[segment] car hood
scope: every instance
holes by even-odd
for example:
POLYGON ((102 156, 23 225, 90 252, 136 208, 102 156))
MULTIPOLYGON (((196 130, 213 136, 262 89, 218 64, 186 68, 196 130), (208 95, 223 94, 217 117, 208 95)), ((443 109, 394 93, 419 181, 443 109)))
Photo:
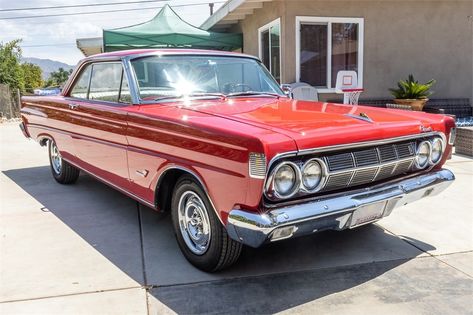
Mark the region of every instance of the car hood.
POLYGON ((330 103, 301 101, 284 98, 277 99, 273 98, 249 98, 247 99, 230 99, 223 101, 215 101, 201 102, 190 107, 195 110, 271 130, 291 137, 296 143, 299 150, 317 147, 397 137, 415 134, 432 129, 432 125, 441 121, 436 115, 399 110, 384 109, 364 106, 356 106, 330 103))

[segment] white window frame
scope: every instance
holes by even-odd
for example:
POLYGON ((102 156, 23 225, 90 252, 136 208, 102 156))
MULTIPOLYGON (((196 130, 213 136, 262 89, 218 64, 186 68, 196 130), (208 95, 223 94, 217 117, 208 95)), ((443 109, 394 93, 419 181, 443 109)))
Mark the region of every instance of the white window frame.
MULTIPOLYGON (((332 83, 332 75, 331 71, 332 63, 332 46, 331 42, 332 34, 332 23, 354 23, 358 24, 358 69, 357 74, 359 87, 363 89, 363 59, 364 53, 363 49, 364 45, 364 18, 327 17, 301 16, 296 16, 296 78, 296 82, 300 82, 300 77, 301 73, 300 66, 300 59, 301 37, 300 39, 301 24, 308 23, 306 24, 315 23, 327 24, 328 35, 327 37, 328 41, 327 46, 327 83, 330 87, 332 83)), ((319 88, 316 90, 320 93, 335 93, 335 87, 328 88, 319 88)))
MULTIPOLYGON (((269 47, 271 47, 271 38, 270 28, 276 25, 279 25, 280 35, 279 51, 280 65, 279 69, 280 77, 281 84, 283 76, 282 71, 282 45, 283 41, 282 34, 281 19, 280 17, 266 24, 258 29, 258 49, 259 59, 262 60, 263 52, 263 48, 261 44, 262 37, 262 33, 265 31, 269 31, 269 47)), ((269 70, 271 74, 272 66, 271 50, 270 49, 269 56, 269 62, 270 66, 269 70)))

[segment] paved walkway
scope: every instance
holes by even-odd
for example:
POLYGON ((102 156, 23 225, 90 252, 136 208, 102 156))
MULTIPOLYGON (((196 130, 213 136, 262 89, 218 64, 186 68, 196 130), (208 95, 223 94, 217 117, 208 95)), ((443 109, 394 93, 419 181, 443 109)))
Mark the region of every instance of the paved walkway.
POLYGON ((24 138, 16 124, 1 124, 0 129, 0 314, 38 313, 43 314, 92 314, 241 313, 346 314, 473 314, 473 159, 456 156, 446 165, 458 176, 456 182, 441 195, 426 199, 397 210, 377 224, 343 232, 326 232, 308 237, 271 244, 258 250, 246 248, 238 264, 232 269, 216 274, 207 274, 192 267, 181 255, 172 232, 169 216, 162 216, 83 174, 75 185, 61 186, 51 178, 46 149, 24 138))

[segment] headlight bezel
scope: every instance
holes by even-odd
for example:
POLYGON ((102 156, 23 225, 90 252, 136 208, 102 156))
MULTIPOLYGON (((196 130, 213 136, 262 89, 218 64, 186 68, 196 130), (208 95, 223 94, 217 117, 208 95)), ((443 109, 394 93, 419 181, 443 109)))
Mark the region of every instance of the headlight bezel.
POLYGON ((301 171, 298 165, 293 162, 289 161, 283 161, 276 165, 273 169, 270 174, 268 178, 267 183, 265 190, 265 195, 271 199, 277 198, 275 199, 286 199, 290 198, 299 192, 301 184, 301 171), (289 194, 282 194, 277 191, 275 183, 275 178, 278 171, 285 165, 289 166, 294 170, 295 176, 295 183, 291 190, 289 194))
POLYGON ((442 138, 438 137, 434 137, 431 141, 431 147, 429 159, 429 164, 433 166, 439 163, 442 159, 445 152, 446 146, 445 142, 442 138), (440 152, 438 160, 434 161, 433 158, 434 147, 436 142, 439 143, 440 143, 440 152))
POLYGON ((326 166, 324 162, 321 159, 317 158, 313 158, 306 161, 301 168, 301 191, 305 192, 306 193, 314 193, 320 190, 323 186, 326 179, 326 166), (311 189, 307 187, 304 183, 304 171, 308 166, 308 165, 312 163, 316 163, 319 165, 320 171, 320 178, 318 183, 311 189))
POLYGON ((432 151, 432 145, 430 141, 426 140, 419 142, 416 149, 415 164, 418 169, 425 169, 430 163, 430 159, 432 151), (425 161, 426 162, 421 165, 419 162, 419 160, 420 152, 421 148, 424 144, 427 145, 427 157, 425 161))

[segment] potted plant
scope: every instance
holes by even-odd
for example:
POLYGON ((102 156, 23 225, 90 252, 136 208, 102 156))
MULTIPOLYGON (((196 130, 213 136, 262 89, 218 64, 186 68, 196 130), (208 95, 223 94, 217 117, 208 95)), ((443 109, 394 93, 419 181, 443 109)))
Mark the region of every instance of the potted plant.
POLYGON ((421 111, 428 100, 428 98, 432 93, 429 89, 437 82, 433 79, 424 84, 422 84, 415 80, 412 74, 410 74, 407 80, 400 80, 398 83, 398 89, 392 89, 394 88, 389 89, 391 93, 395 98, 394 101, 396 104, 407 105, 411 106, 412 110, 421 111))

